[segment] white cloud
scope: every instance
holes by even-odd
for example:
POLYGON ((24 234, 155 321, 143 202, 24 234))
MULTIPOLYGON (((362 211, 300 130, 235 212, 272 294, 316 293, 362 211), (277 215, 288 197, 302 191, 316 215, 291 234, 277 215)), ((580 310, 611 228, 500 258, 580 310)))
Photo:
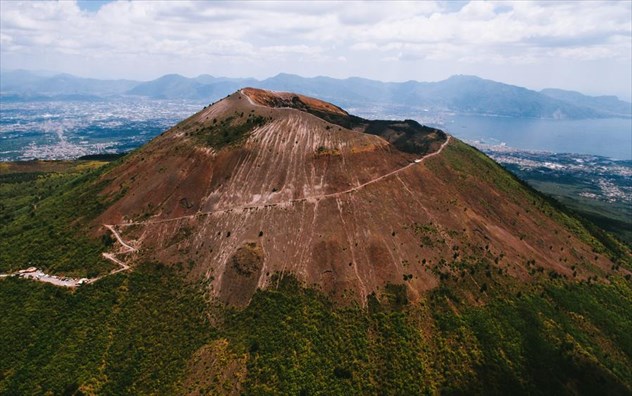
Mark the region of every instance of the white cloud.
MULTIPOLYGON (((632 48, 632 4, 628 1, 594 2, 490 2, 474 1, 459 7, 443 2, 289 2, 117 1, 104 5, 96 12, 83 11, 72 1, 48 2, 18 2, 0 1, 0 42, 2 68, 30 67, 57 69, 87 75, 118 74, 122 77, 152 78, 159 74, 170 72, 189 74, 208 72, 219 75, 247 75, 261 77, 281 71, 339 76, 354 75, 386 79, 424 79, 414 71, 434 63, 439 67, 445 62, 461 63, 464 73, 477 74, 491 64, 511 68, 517 65, 545 65, 568 59, 581 68, 582 62, 611 61, 624 66, 630 64, 632 48)), ((622 73, 630 70, 619 66, 622 73)))

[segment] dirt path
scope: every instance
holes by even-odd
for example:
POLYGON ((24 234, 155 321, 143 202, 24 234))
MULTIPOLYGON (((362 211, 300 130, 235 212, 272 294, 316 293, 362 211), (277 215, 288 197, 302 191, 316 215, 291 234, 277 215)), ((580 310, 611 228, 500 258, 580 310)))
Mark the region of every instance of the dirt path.
POLYGON ((102 253, 102 256, 107 259, 120 266, 120 268, 113 270, 107 274, 96 278, 89 279, 86 283, 93 283, 104 277, 116 274, 130 269, 130 266, 120 260, 116 258, 116 254, 124 254, 131 253, 137 251, 137 249, 128 244, 124 241, 120 235, 116 230, 113 225, 104 224, 104 227, 110 231, 125 250, 117 253, 102 253))
POLYGON ((6 278, 11 276, 15 276, 36 281, 47 283, 62 287, 74 288, 84 284, 91 284, 105 277, 129 270, 131 266, 116 258, 116 254, 124 254, 133 252, 138 250, 125 242, 111 224, 103 226, 110 230, 117 240, 123 246, 124 251, 117 253, 102 253, 103 257, 119 266, 119 267, 104 275, 93 278, 76 278, 52 275, 46 273, 36 268, 31 268, 14 272, 9 274, 0 274, 0 279, 6 278))
MULTIPOLYGON (((399 173, 414 165, 418 165, 426 159, 436 155, 440 153, 448 143, 450 140, 450 136, 448 135, 446 140, 440 147, 437 151, 428 154, 401 168, 388 173, 357 186, 344 191, 324 195, 315 197, 317 199, 336 197, 346 194, 354 192, 369 185, 376 183, 384 179, 399 173)), ((303 198, 299 200, 305 200, 309 198, 303 198)))
POLYGON ((126 250, 125 252, 121 252, 124 253, 133 252, 137 250, 137 249, 125 243, 119 234, 115 229, 114 226, 105 224, 103 226, 110 230, 117 240, 126 250))
MULTIPOLYGON (((116 224, 118 226, 126 226, 139 225, 158 224, 187 219, 191 219, 196 217, 229 212, 239 210, 249 210, 267 207, 308 201, 311 202, 331 198, 335 198, 347 194, 353 193, 361 189, 404 171, 409 168, 419 164, 425 160, 441 153, 452 137, 448 135, 446 140, 437 151, 428 154, 403 167, 378 177, 362 184, 343 191, 294 199, 273 203, 274 204, 266 203, 253 205, 237 206, 229 208, 204 212, 200 212, 190 215, 175 217, 167 219, 155 220, 148 220, 140 222, 129 222, 116 224)), ((114 230, 112 226, 106 225, 115 235, 120 243, 132 250, 133 248, 125 244, 120 237, 114 230)))

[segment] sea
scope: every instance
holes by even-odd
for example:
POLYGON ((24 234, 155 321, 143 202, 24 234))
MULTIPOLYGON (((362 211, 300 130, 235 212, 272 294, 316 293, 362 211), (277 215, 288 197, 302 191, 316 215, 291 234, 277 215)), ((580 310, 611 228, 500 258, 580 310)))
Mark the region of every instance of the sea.
POLYGON ((528 151, 541 151, 553 153, 570 153, 594 155, 620 160, 632 160, 632 119, 616 118, 569 120, 536 119, 478 116, 463 116, 457 115, 446 117, 442 124, 437 126, 458 138, 471 143, 489 146, 506 146, 514 149, 528 151))

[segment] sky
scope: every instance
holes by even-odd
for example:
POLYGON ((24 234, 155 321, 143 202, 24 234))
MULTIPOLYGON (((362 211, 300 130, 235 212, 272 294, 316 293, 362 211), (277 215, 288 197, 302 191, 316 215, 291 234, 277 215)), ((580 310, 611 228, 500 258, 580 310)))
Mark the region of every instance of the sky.
POLYGON ((632 1, 514 2, 453 1, 329 2, 258 1, 240 2, 218 1, 31 1, 25 2, 2 0, 0 4, 0 67, 4 70, 20 69, 64 72, 86 77, 150 80, 165 74, 176 73, 191 77, 203 74, 218 76, 267 78, 282 72, 308 77, 320 75, 341 78, 356 76, 385 81, 439 81, 455 74, 467 74, 535 89, 551 87, 575 90, 589 94, 613 94, 629 101, 632 95, 632 1))

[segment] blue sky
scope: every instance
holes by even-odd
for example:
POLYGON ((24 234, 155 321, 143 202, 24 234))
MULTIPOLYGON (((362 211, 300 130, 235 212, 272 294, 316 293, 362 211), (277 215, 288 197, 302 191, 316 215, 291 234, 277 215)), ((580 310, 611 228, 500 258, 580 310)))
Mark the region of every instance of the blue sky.
POLYGON ((357 76, 386 81, 437 81, 455 74, 470 74, 536 89, 555 87, 578 90, 590 94, 614 94, 629 100, 632 95, 632 1, 526 2, 441 1, 405 2, 285 2, 262 1, 251 2, 161 1, 83 1, 50 2, 0 1, 0 68, 5 69, 42 69, 100 78, 126 78, 149 80, 170 72, 193 76, 205 73, 218 76, 265 78, 283 72, 307 76, 324 75, 341 78, 357 76))
POLYGON ((91 12, 96 12, 105 4, 113 2, 113 0, 78 0, 77 5, 81 10, 91 12))

